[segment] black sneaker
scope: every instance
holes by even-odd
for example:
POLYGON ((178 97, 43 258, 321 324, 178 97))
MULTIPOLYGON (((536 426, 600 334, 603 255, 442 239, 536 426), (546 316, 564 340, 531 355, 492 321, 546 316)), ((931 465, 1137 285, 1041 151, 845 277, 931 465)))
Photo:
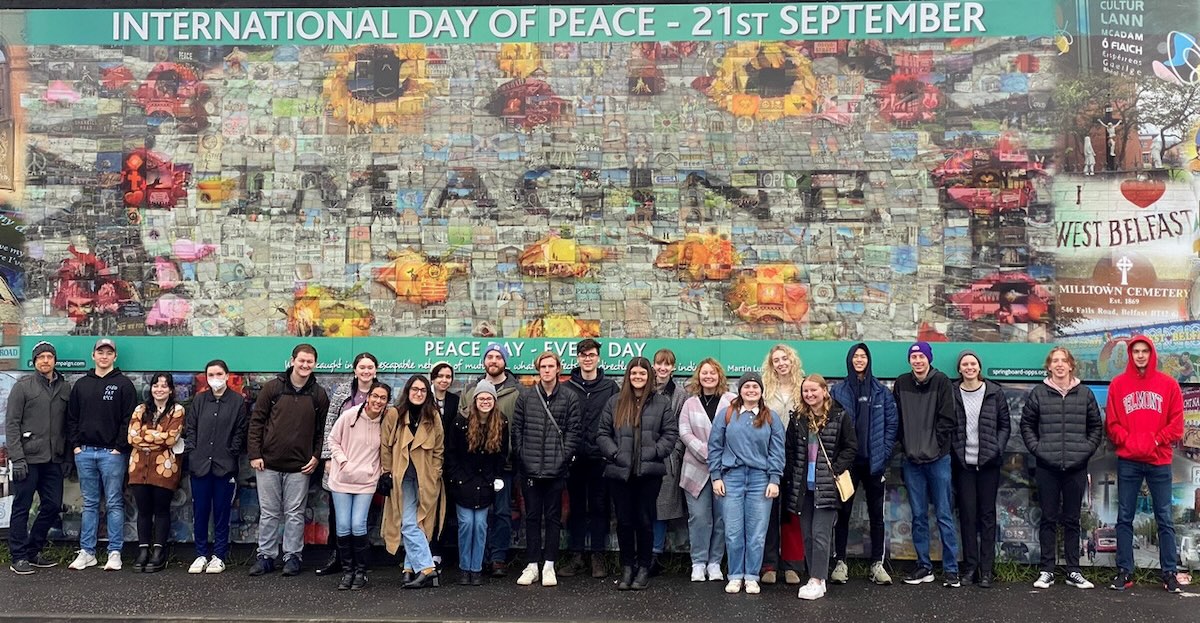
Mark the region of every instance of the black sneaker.
POLYGON ((934 582, 934 574, 932 569, 927 567, 918 566, 914 571, 904 578, 904 583, 914 585, 924 583, 934 582))
POLYGON ((45 556, 39 552, 28 562, 35 568, 51 568, 57 566, 58 561, 45 556))
POLYGON ((256 560, 249 573, 250 576, 260 576, 266 574, 275 572, 275 559, 260 555, 256 559, 256 560))
POLYGON ((301 559, 297 556, 287 556, 284 560, 283 570, 281 575, 284 577, 292 577, 301 574, 301 559))
POLYGON ((1134 586, 1134 581, 1130 573, 1122 570, 1116 574, 1110 583, 1109 588, 1114 590, 1123 591, 1134 586))
POLYGON ((958 588, 962 586, 958 573, 954 572, 949 572, 943 574, 943 586, 949 588, 958 588))
POLYGON ((1181 594, 1185 592, 1182 588, 1175 573, 1168 573, 1163 576, 1164 588, 1167 592, 1174 594, 1181 594))
POLYGON ((10 570, 19 575, 30 575, 35 573, 35 570, 28 560, 21 559, 13 561, 10 565, 10 570))

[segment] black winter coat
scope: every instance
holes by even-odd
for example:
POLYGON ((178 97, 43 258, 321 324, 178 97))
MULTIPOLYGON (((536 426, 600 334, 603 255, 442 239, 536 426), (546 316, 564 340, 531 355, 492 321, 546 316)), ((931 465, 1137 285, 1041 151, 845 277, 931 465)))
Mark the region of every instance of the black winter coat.
MULTIPOLYGON (((978 449, 977 466, 981 467, 1000 464, 1011 433, 1011 417, 1009 405, 1002 389, 998 384, 984 379, 984 395, 980 411, 978 425, 978 449)), ((952 440, 955 459, 960 466, 966 466, 967 421, 965 409, 960 391, 961 381, 954 381, 954 394, 957 422, 954 436, 952 440)))
POLYGON ((1095 396, 1089 388, 1081 384, 1076 385, 1064 396, 1044 383, 1034 387, 1026 397, 1020 428, 1025 445, 1037 459, 1040 465, 1062 470, 1067 470, 1085 466, 1100 444, 1103 437, 1103 425, 1095 396))
MULTIPOLYGON (((450 497, 456 505, 472 509, 486 508, 492 504, 495 498, 494 481, 501 477, 510 448, 507 424, 503 432, 500 452, 489 453, 483 448, 474 452, 469 451, 467 417, 455 414, 449 428, 445 429, 445 464, 444 477, 450 497)), ((493 417, 503 417, 497 411, 493 417)))
POLYGON ((513 417, 513 446, 518 471, 526 478, 565 478, 579 444, 581 422, 578 397, 575 392, 561 383, 557 384, 552 395, 546 398, 539 382, 534 387, 522 389, 516 401, 513 417))
POLYGON ((605 405, 600 421, 597 445, 606 463, 603 477, 624 481, 636 476, 665 476, 667 472, 665 461, 671 456, 678 438, 678 419, 672 407, 670 397, 660 392, 651 392, 642 407, 638 429, 640 439, 635 442, 633 426, 626 426, 616 429, 614 424, 616 407, 619 396, 613 395, 605 405), (634 450, 638 452, 637 470, 635 474, 633 455, 634 450))
MULTIPOLYGON (((834 476, 852 468, 857 452, 857 439, 855 427, 839 403, 833 401, 828 421, 818 434, 833 468, 832 473, 824 455, 818 446, 815 469, 815 497, 814 504, 815 508, 840 509, 842 503, 834 482, 834 476)), ((785 447, 786 462, 782 489, 788 511, 799 515, 803 507, 804 496, 807 492, 808 431, 806 419, 794 416, 787 429, 785 447)))
POLYGON ((585 381, 576 367, 567 384, 579 397, 581 420, 581 439, 578 453, 581 457, 603 458, 597 443, 601 416, 608 401, 618 393, 619 388, 615 380, 604 377, 604 369, 598 369, 598 377, 592 381, 585 381))

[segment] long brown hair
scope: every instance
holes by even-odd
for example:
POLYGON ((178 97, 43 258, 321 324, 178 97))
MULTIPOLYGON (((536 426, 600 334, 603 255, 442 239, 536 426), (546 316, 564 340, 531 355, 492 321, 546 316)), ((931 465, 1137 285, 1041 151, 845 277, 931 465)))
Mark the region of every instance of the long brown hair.
MULTIPOLYGON (((758 404, 759 413, 754 419, 752 423, 755 428, 761 428, 769 423, 772 413, 765 401, 765 397, 760 397, 758 404)), ((730 422, 734 413, 740 414, 744 405, 741 395, 741 387, 739 386, 736 397, 732 400, 730 406, 725 415, 725 422, 727 426, 730 422)))
POLYGON ((820 431, 827 423, 832 405, 832 401, 827 382, 821 374, 812 374, 805 378, 801 384, 805 382, 812 382, 819 385, 825 392, 825 397, 818 411, 812 408, 800 397, 798 415, 806 420, 810 430, 814 432, 820 431))
POLYGON ((653 384, 654 371, 651 363, 646 357, 634 357, 628 362, 621 387, 619 391, 614 414, 614 429, 625 427, 632 427, 640 424, 640 415, 645 402, 653 391, 653 384), (643 368, 647 374, 647 384, 641 389, 640 396, 630 383, 630 373, 635 368, 643 368))
POLYGON ((421 424, 435 425, 440 419, 440 413, 432 393, 433 391, 432 385, 428 379, 422 375, 416 374, 409 378, 397 399, 395 406, 403 422, 408 422, 409 409, 410 405, 408 398, 411 387, 418 382, 422 383, 426 390, 426 398, 420 409, 420 416, 421 424))
POLYGON ((474 453, 484 452, 493 454, 501 451, 502 443, 506 424, 502 415, 498 415, 499 405, 493 393, 493 409, 486 414, 479 410, 475 398, 477 394, 472 399, 467 411, 468 428, 467 433, 468 451, 474 453))

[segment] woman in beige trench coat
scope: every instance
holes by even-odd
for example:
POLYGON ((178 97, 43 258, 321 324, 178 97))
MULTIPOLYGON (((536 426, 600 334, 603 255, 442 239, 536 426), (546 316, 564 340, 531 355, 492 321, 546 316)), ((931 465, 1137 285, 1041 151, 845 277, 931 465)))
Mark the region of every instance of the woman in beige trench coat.
POLYGON ((430 382, 423 375, 414 375, 408 380, 395 405, 385 413, 381 431, 382 492, 387 496, 381 530, 388 551, 394 555, 403 544, 405 588, 438 587, 440 580, 430 552, 429 541, 444 514, 443 480, 444 434, 438 409, 432 397, 430 382), (399 490, 392 491, 393 479, 401 479, 399 490))

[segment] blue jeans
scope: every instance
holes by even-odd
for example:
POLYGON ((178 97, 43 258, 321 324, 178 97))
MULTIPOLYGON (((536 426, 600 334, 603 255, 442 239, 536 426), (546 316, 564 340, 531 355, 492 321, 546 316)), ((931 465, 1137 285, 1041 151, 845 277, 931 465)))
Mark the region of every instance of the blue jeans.
POLYGON ((335 508, 336 531, 337 537, 352 536, 365 536, 367 532, 368 517, 374 493, 351 494, 332 491, 331 495, 335 508))
POLYGON ((458 533, 459 567, 461 571, 481 572, 487 533, 487 523, 490 507, 478 509, 472 509, 456 505, 456 515, 458 522, 458 533))
POLYGON ((512 540, 512 513, 511 504, 512 498, 513 470, 504 470, 499 478, 504 482, 504 487, 496 493, 489 517, 488 535, 485 558, 491 562, 503 563, 507 561, 508 550, 512 540))
POLYGON ((1132 572, 1134 568, 1133 541, 1133 520, 1136 513, 1138 497, 1142 482, 1146 482, 1149 490, 1158 531, 1159 560, 1163 574, 1174 574, 1177 570, 1177 554, 1175 533, 1172 516, 1172 484, 1171 465, 1156 465, 1119 458, 1117 467, 1118 493, 1118 516, 1116 526, 1117 550, 1117 566, 1121 571, 1132 572))
POLYGON ((691 560, 692 564, 720 564, 725 552, 725 528, 723 516, 719 509, 719 500, 714 500, 711 481, 705 484, 698 497, 693 498, 690 493, 684 492, 688 510, 688 526, 691 560))
POLYGON ((193 507, 193 531, 197 556, 209 557, 214 556, 224 561, 228 559, 231 509, 236 491, 236 480, 234 475, 217 476, 210 471, 206 476, 190 476, 193 507), (212 519, 213 544, 209 542, 210 515, 212 519))
POLYGON ((401 534, 405 555, 403 568, 418 571, 434 567, 428 539, 418 523, 419 493, 416 475, 413 471, 411 476, 406 476, 402 482, 402 508, 401 534))
POLYGON ((906 460, 902 461, 902 471, 912 515, 912 539, 919 567, 932 568, 930 556, 930 534, 928 516, 928 505, 933 502, 942 545, 943 572, 948 573, 958 573, 958 544, 953 513, 952 499, 951 459, 948 455, 930 463, 916 464, 906 460))
POLYGON ((729 560, 729 580, 758 581, 762 562, 772 500, 764 496, 769 481, 768 474, 763 470, 742 466, 733 468, 725 472, 723 480, 727 494, 720 500, 720 509, 725 521, 726 535, 726 548, 729 560))
POLYGON ((124 525, 125 521, 123 488, 128 467, 128 456, 108 449, 82 445, 81 452, 74 455, 84 503, 81 522, 80 548, 94 556, 97 548, 100 501, 103 494, 106 511, 108 547, 108 552, 120 552, 124 543, 124 525))

